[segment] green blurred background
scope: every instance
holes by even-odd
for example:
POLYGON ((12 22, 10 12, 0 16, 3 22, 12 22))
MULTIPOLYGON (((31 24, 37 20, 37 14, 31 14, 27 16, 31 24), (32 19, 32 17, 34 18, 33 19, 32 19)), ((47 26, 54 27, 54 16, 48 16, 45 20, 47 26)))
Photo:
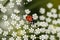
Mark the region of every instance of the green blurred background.
MULTIPOLYGON (((27 4, 25 6, 24 4, 25 8, 29 9, 34 13, 38 12, 41 7, 45 8, 47 12, 48 10, 49 12, 49 10, 46 5, 48 4, 46 3, 52 3, 53 4, 53 8, 54 8, 58 9, 57 8, 60 3, 60 0, 32 0, 32 2, 27 3, 28 2, 25 0, 25 4, 26 2, 27 4)), ((31 12, 31 14, 32 14, 32 13, 31 12)))

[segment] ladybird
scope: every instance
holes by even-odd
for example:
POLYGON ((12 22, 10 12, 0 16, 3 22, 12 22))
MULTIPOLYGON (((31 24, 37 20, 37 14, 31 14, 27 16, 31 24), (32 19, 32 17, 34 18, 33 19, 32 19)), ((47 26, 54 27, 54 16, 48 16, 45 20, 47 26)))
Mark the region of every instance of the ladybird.
POLYGON ((28 22, 32 22, 33 20, 32 16, 31 15, 27 15, 26 18, 26 19, 28 22))

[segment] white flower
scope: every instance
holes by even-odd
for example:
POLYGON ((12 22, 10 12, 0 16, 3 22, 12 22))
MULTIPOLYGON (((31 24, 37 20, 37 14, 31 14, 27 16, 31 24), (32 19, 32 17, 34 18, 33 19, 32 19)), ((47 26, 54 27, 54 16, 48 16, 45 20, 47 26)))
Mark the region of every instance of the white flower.
POLYGON ((38 25, 36 26, 41 26, 39 21, 38 20, 36 24, 38 25))
POLYGON ((56 26, 52 25, 49 25, 48 30, 50 30, 51 33, 54 34, 56 33, 56 29, 54 27, 56 26))
POLYGON ((41 39, 45 40, 44 39, 46 40, 50 37, 47 35, 42 35, 38 37, 40 38, 39 39, 43 40, 41 39))
POLYGON ((13 33, 11 35, 14 37, 18 36, 17 35, 17 33, 13 31, 13 33))
POLYGON ((12 20, 11 23, 13 25, 17 24, 16 23, 16 21, 12 20))
POLYGON ((47 12, 47 16, 50 17, 52 17, 52 13, 51 12, 47 12))
POLYGON ((39 12, 42 14, 46 13, 45 12, 45 9, 44 8, 40 8, 39 12))
POLYGON ((25 35, 26 33, 26 31, 25 30, 21 30, 21 35, 25 35))
POLYGON ((3 31, 0 27, 0 33, 1 35, 3 31))
POLYGON ((57 18, 57 14, 52 14, 53 19, 54 18, 57 18))
POLYGON ((58 5, 58 9, 60 10, 60 5, 58 5))
POLYGON ((24 23, 24 20, 20 20, 19 23, 20 21, 20 25, 24 25, 25 21, 24 23))
POLYGON ((16 21, 19 21, 20 19, 19 15, 18 17, 17 15, 15 18, 16 21))
POLYGON ((21 37, 17 37, 16 40, 21 40, 21 37))
POLYGON ((57 23, 60 24, 60 19, 57 19, 57 23))
POLYGON ((2 17, 3 20, 7 20, 8 16, 7 18, 7 15, 3 15, 3 19, 2 17))
POLYGON ((60 32, 60 27, 56 27, 56 32, 60 32))
POLYGON ((50 30, 48 29, 46 29, 45 33, 50 34, 50 30))
POLYGON ((24 35, 23 38, 28 38, 28 36, 26 35, 24 35))
POLYGON ((10 2, 9 5, 10 8, 13 8, 15 4, 12 2, 10 2))
POLYGON ((51 23, 48 27, 48 30, 52 31, 53 28, 54 30, 54 25, 52 24, 51 23))
POLYGON ((48 25, 48 23, 46 22, 40 22, 40 26, 45 27, 49 26, 48 25))
POLYGON ((39 37, 40 40, 45 39, 45 35, 42 35, 40 36, 39 37))
POLYGON ((4 31, 3 34, 5 36, 9 35, 8 34, 8 31, 4 31))
POLYGON ((9 26, 8 29, 9 33, 13 28, 12 26, 9 26))
POLYGON ((42 20, 45 20, 45 17, 43 15, 39 17, 41 21, 42 20))
POLYGON ((56 13, 58 11, 56 9, 52 8, 51 11, 52 13, 56 13))
POLYGON ((3 13, 6 13, 7 9, 4 7, 2 7, 1 10, 3 13))
POLYGON ((29 31, 30 33, 34 33, 34 29, 32 28, 30 28, 29 31))
POLYGON ((28 0, 26 1, 31 2, 33 0, 28 0))
POLYGON ((16 24, 16 29, 22 28, 20 27, 21 25, 20 24, 16 24))
POLYGON ((30 28, 29 27, 28 25, 24 25, 23 27, 25 30, 30 28))
POLYGON ((55 40, 55 36, 54 35, 50 35, 50 40, 55 40))
POLYGON ((45 39, 47 40, 49 37, 46 33, 45 37, 47 37, 45 39))
POLYGON ((32 15, 34 20, 37 20, 38 19, 38 15, 36 13, 32 15))
POLYGON ((56 33, 56 29, 52 29, 51 33, 54 34, 56 33))
POLYGON ((7 26, 11 25, 10 24, 9 21, 4 21, 4 25, 7 26))
POLYGON ((36 36, 35 35, 31 35, 31 39, 34 40, 36 39, 36 36))
POLYGON ((14 9, 14 13, 18 14, 20 11, 18 9, 14 9))
POLYGON ((53 23, 52 25, 51 23, 48 28, 49 29, 53 29, 54 27, 53 23))
POLYGON ((16 18, 16 14, 11 13, 13 14, 11 14, 11 19, 15 19, 16 18))
POLYGON ((2 38, 2 40, 6 40, 6 38, 2 38))
POLYGON ((26 35, 23 36, 24 40, 28 40, 28 36, 26 35))
POLYGON ((34 28, 35 28, 37 24, 38 23, 35 23, 30 26, 34 28))
POLYGON ((29 9, 25 9, 25 13, 28 14, 31 12, 29 9))
POLYGON ((16 2, 16 4, 21 6, 22 5, 21 2, 16 2))
POLYGON ((44 28, 40 28, 40 32, 43 33, 47 30, 44 28))
POLYGON ((53 24, 57 24, 57 20, 53 20, 52 23, 53 24))
POLYGON ((51 18, 46 18, 46 22, 51 22, 51 18))
POLYGON ((10 40, 14 40, 14 38, 12 37, 10 38, 8 39, 10 40))
POLYGON ((40 34, 40 29, 38 28, 37 29, 36 28, 34 32, 36 35, 40 34))
POLYGON ((48 8, 52 8, 53 6, 53 4, 52 3, 48 3, 47 6, 48 8))
POLYGON ((0 4, 0 8, 3 8, 3 6, 4 5, 0 4))
POLYGON ((24 38, 24 40, 28 40, 28 38, 24 38))

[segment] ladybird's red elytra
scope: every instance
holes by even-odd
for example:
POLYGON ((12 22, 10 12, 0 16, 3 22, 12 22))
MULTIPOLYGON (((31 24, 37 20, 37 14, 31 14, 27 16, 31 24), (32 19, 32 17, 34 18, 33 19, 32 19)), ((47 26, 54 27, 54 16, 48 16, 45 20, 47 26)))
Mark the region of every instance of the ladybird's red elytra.
POLYGON ((28 22, 32 22, 33 19, 32 16, 28 15, 27 14, 26 19, 28 22))

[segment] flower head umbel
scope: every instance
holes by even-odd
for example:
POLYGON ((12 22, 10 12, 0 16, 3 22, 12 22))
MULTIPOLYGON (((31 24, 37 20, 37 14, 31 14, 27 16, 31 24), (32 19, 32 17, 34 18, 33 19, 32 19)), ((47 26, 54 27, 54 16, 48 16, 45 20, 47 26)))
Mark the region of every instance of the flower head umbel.
MULTIPOLYGON (((58 11, 55 7, 54 9, 53 3, 50 3, 50 2, 46 4, 46 6, 47 8, 42 7, 41 6, 37 12, 35 11, 36 12, 32 12, 32 10, 28 8, 25 8, 22 6, 26 4, 23 4, 22 0, 10 0, 5 7, 1 2, 0 7, 1 13, 2 15, 0 17, 1 17, 0 26, 0 33, 1 37, 0 35, 0 40, 59 40, 60 38, 60 11, 59 13, 60 9, 60 5, 58 5, 58 11), (49 9, 49 11, 46 10, 49 9)), ((27 4, 31 3, 33 1, 31 0, 26 0, 27 4)), ((0 0, 2 3, 3 1, 4 0, 0 0)), ((35 6, 34 4, 33 6, 35 6)))

